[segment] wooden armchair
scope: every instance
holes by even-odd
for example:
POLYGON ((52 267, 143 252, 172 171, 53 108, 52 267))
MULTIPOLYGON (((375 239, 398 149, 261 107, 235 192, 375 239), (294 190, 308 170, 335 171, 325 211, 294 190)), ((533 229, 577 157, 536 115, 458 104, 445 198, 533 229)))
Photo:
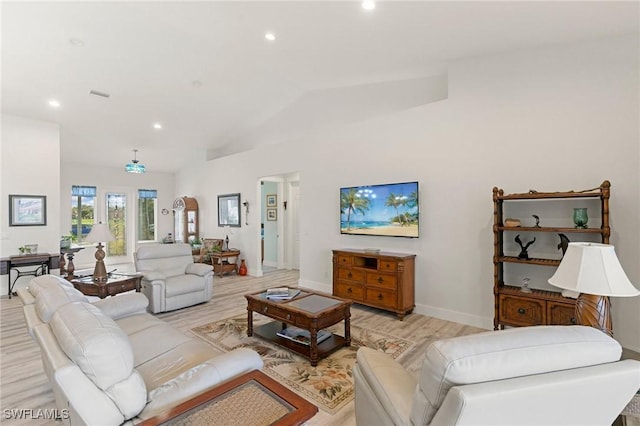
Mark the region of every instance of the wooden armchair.
POLYGON ((224 239, 211 239, 203 238, 202 241, 202 246, 198 255, 194 255, 194 263, 202 263, 211 264, 210 251, 221 251, 223 245, 224 239))

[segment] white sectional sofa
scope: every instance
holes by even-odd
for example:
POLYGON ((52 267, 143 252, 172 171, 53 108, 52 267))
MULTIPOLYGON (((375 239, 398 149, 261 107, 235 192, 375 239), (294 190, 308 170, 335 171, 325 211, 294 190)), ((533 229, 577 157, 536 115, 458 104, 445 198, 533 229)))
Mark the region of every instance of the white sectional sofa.
POLYGON ((40 346, 44 368, 53 389, 58 410, 69 414, 69 419, 63 419, 73 425, 107 425, 132 424, 154 416, 224 382, 254 369, 261 369, 264 363, 255 351, 244 348, 221 354, 202 341, 189 337, 147 312, 148 299, 142 293, 124 294, 91 303, 64 279, 50 275, 33 278, 28 287, 20 292, 29 331, 40 346))

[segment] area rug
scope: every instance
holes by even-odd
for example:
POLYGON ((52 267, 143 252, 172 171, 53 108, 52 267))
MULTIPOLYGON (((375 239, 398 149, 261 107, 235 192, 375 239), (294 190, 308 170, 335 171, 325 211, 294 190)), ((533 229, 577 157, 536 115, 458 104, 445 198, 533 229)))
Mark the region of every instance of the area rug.
MULTIPOLYGON (((326 358, 320 360, 317 367, 312 367, 307 359, 289 350, 255 336, 250 337, 246 336, 247 326, 247 316, 243 315, 196 327, 190 331, 218 349, 226 352, 239 347, 251 348, 260 354, 264 362, 263 372, 313 403, 323 410, 331 414, 335 413, 354 398, 354 385, 352 371, 356 358, 356 350, 362 346, 370 347, 381 351, 396 359, 411 349, 416 343, 351 323, 351 335, 352 343, 350 347, 341 348, 326 358)), ((254 314, 254 328, 273 320, 254 314)), ((343 335, 345 326, 341 323, 328 329, 336 334, 343 335)))

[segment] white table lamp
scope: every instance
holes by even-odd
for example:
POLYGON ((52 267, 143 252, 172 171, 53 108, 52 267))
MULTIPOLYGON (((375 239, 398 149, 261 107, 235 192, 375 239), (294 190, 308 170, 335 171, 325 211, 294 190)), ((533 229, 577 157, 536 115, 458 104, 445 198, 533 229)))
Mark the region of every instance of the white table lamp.
POLYGON ((95 254, 96 262, 93 277, 94 282, 106 282, 108 278, 104 262, 105 252, 104 253, 102 242, 107 242, 116 241, 107 224, 100 223, 94 224, 91 230, 85 239, 88 242, 98 242, 97 249, 95 254))
POLYGON ((609 296, 622 297, 630 297, 639 295, 640 291, 634 287, 626 275, 615 253, 614 246, 605 244, 573 242, 568 244, 567 250, 556 272, 548 281, 552 285, 564 289, 580 293, 576 303, 576 315, 579 324, 595 327, 612 336, 611 310, 609 296))

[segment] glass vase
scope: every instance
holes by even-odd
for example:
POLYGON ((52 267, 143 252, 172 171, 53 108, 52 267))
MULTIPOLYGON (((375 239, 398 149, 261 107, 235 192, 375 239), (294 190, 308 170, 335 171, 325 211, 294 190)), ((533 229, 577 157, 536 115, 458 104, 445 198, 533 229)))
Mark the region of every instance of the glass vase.
POLYGON ((588 219, 587 208, 574 208, 573 216, 573 220, 576 228, 580 229, 584 229, 588 228, 587 223, 588 223, 588 219))

